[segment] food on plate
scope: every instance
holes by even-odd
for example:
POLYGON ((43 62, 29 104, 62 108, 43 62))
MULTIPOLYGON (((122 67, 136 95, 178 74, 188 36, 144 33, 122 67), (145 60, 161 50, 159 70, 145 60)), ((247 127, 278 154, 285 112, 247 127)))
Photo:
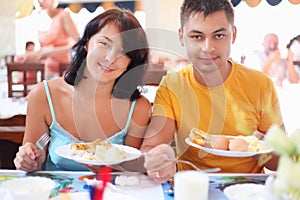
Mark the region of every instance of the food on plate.
POLYGON ((211 143, 212 148, 222 150, 228 150, 229 146, 229 138, 228 138, 224 135, 220 135, 216 136, 213 140, 212 138, 211 143))
POLYGON ((244 138, 238 137, 231 139, 229 143, 229 149, 230 151, 234 151, 247 152, 248 150, 248 145, 247 141, 244 138))
POLYGON ((193 143, 200 145, 204 147, 212 148, 220 150, 225 150, 241 152, 255 152, 262 151, 270 149, 269 148, 263 140, 258 139, 255 135, 245 136, 236 136, 222 135, 218 135, 210 134, 196 128, 194 128, 190 131, 189 138, 193 143))
POLYGON ((111 142, 104 142, 100 140, 97 140, 91 143, 73 143, 70 145, 71 155, 73 157, 82 158, 80 159, 87 160, 98 160, 103 162, 114 161, 122 160, 128 157, 128 154, 123 150, 121 146, 115 146, 110 143, 111 142))
POLYGON ((195 128, 191 130, 189 136, 190 140, 194 143, 198 144, 205 147, 211 147, 210 140, 211 138, 209 134, 204 132, 205 131, 203 131, 195 128))

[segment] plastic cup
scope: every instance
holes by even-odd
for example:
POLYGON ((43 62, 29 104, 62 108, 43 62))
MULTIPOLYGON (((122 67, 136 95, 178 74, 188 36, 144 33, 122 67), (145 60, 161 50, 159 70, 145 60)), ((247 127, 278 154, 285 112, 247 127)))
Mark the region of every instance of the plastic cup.
POLYGON ((209 179, 208 175, 202 172, 196 171, 192 171, 188 170, 186 171, 181 171, 176 173, 174 177, 174 200, 206 200, 208 199, 209 185, 209 179))

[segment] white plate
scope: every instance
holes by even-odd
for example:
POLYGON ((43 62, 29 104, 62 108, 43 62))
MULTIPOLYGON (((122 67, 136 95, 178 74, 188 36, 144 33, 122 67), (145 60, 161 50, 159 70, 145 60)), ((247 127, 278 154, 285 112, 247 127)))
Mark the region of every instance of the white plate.
POLYGON ((83 164, 98 166, 105 165, 112 165, 121 163, 127 161, 135 159, 141 156, 141 154, 140 150, 137 149, 129 146, 114 144, 112 144, 113 146, 122 148, 128 155, 125 159, 119 160, 108 161, 94 160, 86 160, 78 157, 72 156, 70 148, 70 143, 69 145, 65 145, 58 147, 55 151, 59 156, 76 161, 77 162, 83 164))
POLYGON ((215 155, 229 157, 250 157, 255 155, 260 154, 270 153, 272 150, 273 149, 269 149, 255 152, 243 152, 233 151, 225 150, 221 150, 205 147, 202 146, 192 142, 189 138, 186 138, 185 141, 187 144, 194 147, 202 150, 208 153, 215 155))
POLYGON ((265 199, 266 189, 266 188, 264 185, 251 183, 243 183, 241 184, 236 184, 226 187, 223 192, 228 199, 229 200, 239 200, 241 199, 246 200, 261 199, 265 199))

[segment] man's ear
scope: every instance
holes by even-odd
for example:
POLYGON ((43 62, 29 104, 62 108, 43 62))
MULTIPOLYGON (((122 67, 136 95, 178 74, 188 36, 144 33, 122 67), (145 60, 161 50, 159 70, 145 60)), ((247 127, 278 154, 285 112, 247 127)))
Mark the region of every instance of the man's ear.
POLYGON ((237 33, 237 29, 235 25, 233 28, 233 35, 232 40, 232 44, 234 44, 236 37, 237 33))
POLYGON ((184 46, 183 33, 182 29, 180 28, 179 28, 178 32, 179 36, 178 34, 179 38, 179 40, 181 44, 181 46, 184 46))

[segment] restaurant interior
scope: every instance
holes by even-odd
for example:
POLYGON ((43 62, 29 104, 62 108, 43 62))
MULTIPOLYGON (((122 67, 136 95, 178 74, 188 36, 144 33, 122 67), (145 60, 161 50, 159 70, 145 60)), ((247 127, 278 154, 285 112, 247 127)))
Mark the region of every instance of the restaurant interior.
MULTIPOLYGON (((22 142, 25 129, 27 99, 26 97, 35 84, 45 79, 44 74, 44 64, 38 63, 28 63, 24 64, 14 63, 14 56, 24 54, 24 46, 27 41, 32 41, 36 43, 35 50, 40 48, 36 32, 40 29, 47 29, 50 23, 46 16, 39 16, 33 0, 14 0, 10 1, 0 0, 2 9, 0 13, 0 131, 0 186, 3 177, 15 176, 20 177, 27 176, 19 172, 12 175, 7 173, 15 172, 13 160, 17 151, 22 142), (34 81, 26 79, 28 73, 37 73, 34 81)), ((179 11, 182 0, 115 0, 111 1, 103 0, 59 0, 58 7, 63 8, 69 11, 81 35, 87 22, 95 16, 106 10, 115 6, 127 8, 133 12, 147 33, 151 50, 151 65, 144 78, 145 89, 143 94, 153 103, 157 86, 164 75, 177 71, 185 67, 187 62, 184 48, 179 44, 177 32, 179 25, 179 11)), ((242 64, 251 52, 262 50, 262 42, 265 35, 272 32, 278 34, 280 52, 285 56, 287 52, 286 46, 291 39, 300 34, 300 26, 297 26, 297 21, 300 17, 300 0, 231 0, 235 10, 235 23, 237 27, 237 38, 232 47, 231 59, 242 64)), ((281 86, 276 86, 286 132, 290 133, 300 128, 297 116, 300 112, 300 83, 286 83, 281 86)), ((119 199, 126 198, 126 195, 133 195, 137 199, 173 199, 173 191, 169 191, 170 184, 156 185, 151 184, 149 180, 143 176, 139 185, 134 185, 138 190, 128 186, 121 189, 119 199), (151 196, 154 193, 158 195, 151 196), (146 193, 148 197, 144 198, 146 193)), ((261 175, 252 176, 240 175, 235 176, 226 174, 222 178, 210 173, 209 199, 227 199, 223 191, 226 185, 225 177, 237 180, 245 179, 247 183, 255 179, 254 183, 264 183, 268 177, 261 175)), ((93 173, 73 174, 56 173, 55 177, 64 177, 64 181, 73 180, 73 186, 81 194, 73 198, 89 199, 81 187, 83 183, 77 180, 83 177, 89 177, 93 173)), ((67 66, 61 63, 59 76, 63 75, 67 66)), ((53 175, 46 172, 40 172, 46 177, 53 175)))

